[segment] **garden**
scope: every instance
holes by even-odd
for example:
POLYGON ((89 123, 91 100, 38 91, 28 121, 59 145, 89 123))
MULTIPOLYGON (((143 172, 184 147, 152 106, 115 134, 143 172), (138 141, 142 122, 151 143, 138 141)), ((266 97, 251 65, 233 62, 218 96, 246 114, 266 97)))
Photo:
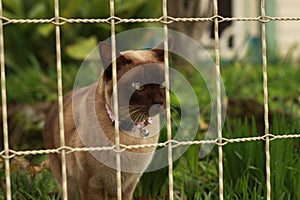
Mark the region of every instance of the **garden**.
MULTIPOLYGON (((17 150, 29 150, 44 149, 42 142, 42 133, 46 114, 51 104, 57 100, 57 88, 55 50, 55 25, 47 23, 37 24, 25 23, 15 24, 11 23, 4 26, 4 40, 8 113, 8 124, 10 149, 17 150)), ((264 135, 263 81, 262 64, 247 60, 247 55, 242 58, 238 57, 221 63, 221 74, 226 92, 225 106, 227 111, 222 133, 224 138, 243 138, 260 136, 264 135)), ((300 71, 300 58, 292 60, 291 55, 295 52, 291 51, 285 55, 276 55, 276 59, 269 60, 268 65, 269 107, 270 133, 275 135, 300 134, 300 89, 299 85, 300 71)), ((230 143, 223 145, 224 193, 224 199, 266 199, 266 173, 265 140, 230 143)), ((214 147, 210 153, 203 158, 199 158, 200 145, 191 145, 183 155, 173 163, 174 187, 174 199, 188 200, 218 199, 219 182, 218 177, 218 146, 214 147)), ((12 193, 12 199, 61 199, 61 192, 51 173, 46 154, 38 155, 16 156, 10 161, 12 193)), ((110 36, 110 25, 103 23, 66 23, 61 26, 63 75, 63 88, 64 94, 72 90, 78 69, 86 56, 97 44, 110 36)), ((272 140, 270 144, 270 152, 272 199, 284 200, 300 199, 300 138, 272 140)), ((3 0, 3 16, 12 19, 33 19, 40 18, 45 19, 53 17, 53 2, 46 0, 37 1, 33 0, 3 0)), ((209 112, 211 105, 205 82, 201 76, 194 76, 194 70, 188 66, 176 68, 176 62, 171 62, 171 66, 177 69, 186 77, 196 94, 200 109, 199 125, 195 140, 203 140, 209 124, 209 112)), ((142 177, 134 193, 134 198, 138 200, 162 199, 168 199, 168 166, 159 170, 145 173, 142 177)), ((65 18, 109 18, 109 2, 102 0, 75 0, 73 1, 61 1, 61 15, 65 18)), ((153 18, 161 16, 161 1, 128 0, 126 1, 116 1, 116 15, 125 18, 153 18)), ((174 94, 171 98, 172 118, 172 129, 175 133, 180 117, 180 107, 174 94)), ((125 23, 116 25, 116 31, 120 32, 134 28, 154 26, 161 27, 160 23, 125 23)), ((6 193, 4 160, 0 158, 0 199, 5 199, 6 193)), ((1 150, 4 149, 1 128, 1 150)), ((163 136, 159 139, 163 142, 167 139, 163 136)))

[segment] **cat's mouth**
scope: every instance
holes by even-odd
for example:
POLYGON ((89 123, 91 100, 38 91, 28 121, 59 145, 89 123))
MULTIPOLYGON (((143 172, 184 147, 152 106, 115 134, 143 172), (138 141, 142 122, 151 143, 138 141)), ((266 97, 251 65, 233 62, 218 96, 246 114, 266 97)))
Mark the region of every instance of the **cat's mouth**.
POLYGON ((141 105, 139 106, 135 105, 129 106, 129 116, 127 114, 127 117, 126 116, 120 117, 123 118, 123 117, 125 118, 129 117, 131 118, 132 121, 137 122, 141 122, 148 119, 150 117, 154 117, 154 116, 159 114, 165 111, 165 107, 159 104, 155 104, 150 106, 145 105, 141 105))
MULTIPOLYGON (((138 129, 143 137, 145 137, 149 135, 149 130, 143 127, 147 126, 148 124, 152 124, 153 119, 151 118, 165 110, 164 106, 159 104, 155 104, 151 106, 139 106, 133 105, 128 107, 124 106, 125 107, 119 107, 119 126, 122 130, 127 131, 134 131, 138 129)), ((114 124, 115 118, 113 113, 107 104, 106 105, 107 113, 114 124)))

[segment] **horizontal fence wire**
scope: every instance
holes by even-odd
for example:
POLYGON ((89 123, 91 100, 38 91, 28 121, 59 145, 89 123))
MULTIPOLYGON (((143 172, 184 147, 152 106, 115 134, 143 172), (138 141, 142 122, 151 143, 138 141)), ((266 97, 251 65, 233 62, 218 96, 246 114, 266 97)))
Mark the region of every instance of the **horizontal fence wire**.
POLYGON ((295 139, 300 138, 300 134, 296 134, 278 135, 269 134, 267 135, 252 137, 235 138, 231 139, 222 137, 222 143, 218 142, 218 139, 210 140, 206 140, 184 141, 168 140, 168 141, 150 144, 134 145, 126 145, 120 144, 120 149, 117 149, 115 145, 107 147, 89 147, 79 148, 67 146, 63 146, 55 149, 49 149, 17 151, 9 149, 9 156, 5 155, 5 150, 0 152, 0 156, 5 159, 10 158, 17 156, 36 155, 40 154, 44 154, 61 153, 64 149, 67 154, 75 152, 100 151, 107 151, 122 152, 128 150, 144 148, 159 147, 167 147, 171 142, 172 148, 176 148, 180 146, 200 145, 207 144, 214 144, 219 146, 223 146, 232 143, 242 143, 246 142, 265 141, 268 136, 270 141, 286 139, 295 139))
POLYGON ((68 18, 60 17, 58 22, 55 17, 47 19, 12 19, 2 16, 0 18, 3 22, 3 25, 14 24, 24 24, 28 23, 33 24, 47 24, 62 25, 68 23, 106 23, 111 24, 111 21, 114 20, 114 24, 127 23, 153 23, 157 22, 158 23, 167 24, 179 22, 214 22, 217 17, 219 23, 231 21, 256 21, 260 22, 265 23, 272 21, 300 21, 300 17, 279 17, 267 16, 247 17, 224 17, 219 15, 215 15, 211 17, 197 17, 183 18, 167 16, 166 18, 162 16, 157 18, 122 18, 115 16, 101 19, 75 18, 68 18))
MULTIPOLYGON (((5 80, 4 51, 3 41, 1 43, 1 78, 2 100, 3 130, 4 129, 5 148, 0 153, 0 157, 6 161, 6 184, 8 184, 7 191, 7 199, 11 198, 9 171, 9 160, 17 156, 21 156, 45 154, 68 154, 76 152, 110 151, 118 153, 128 150, 153 147, 171 147, 170 151, 171 153, 173 148, 184 146, 210 144, 214 144, 219 146, 221 150, 224 145, 235 143, 251 142, 264 141, 268 143, 266 146, 266 156, 269 152, 269 142, 274 140, 291 139, 295 139, 300 138, 300 134, 295 134, 291 133, 282 135, 278 135, 270 134, 268 129, 263 136, 236 138, 226 138, 222 136, 222 132, 220 132, 219 137, 214 140, 179 141, 173 140, 151 144, 135 145, 128 145, 118 144, 107 147, 88 147, 80 148, 65 146, 63 142, 61 147, 54 149, 16 151, 9 148, 7 129, 7 118, 5 80)), ((262 23, 262 27, 264 27, 266 23, 273 21, 300 21, 300 17, 277 17, 265 15, 263 5, 261 5, 262 9, 262 15, 255 17, 224 17, 217 14, 217 12, 212 17, 198 17, 184 18, 167 16, 167 13, 160 17, 154 18, 122 18, 112 15, 110 17, 101 19, 90 19, 86 18, 82 19, 78 18, 67 18, 61 17, 58 13, 55 17, 47 19, 11 19, 0 15, 1 27, 0 39, 3 40, 3 36, 2 30, 3 26, 14 24, 54 24, 59 31, 58 27, 65 24, 80 23, 104 23, 111 24, 112 26, 123 23, 160 23, 165 25, 173 23, 184 22, 211 22, 217 24, 230 21, 252 22, 252 21, 262 23)), ((265 78, 267 77, 267 72, 266 68, 267 64, 265 60, 263 64, 263 73, 265 78)), ((268 98, 265 92, 265 111, 266 111, 268 104, 268 98)), ((268 156, 267 157, 266 163, 267 165, 267 173, 270 170, 268 156)), ((268 189, 268 194, 267 199, 270 199, 270 185, 267 185, 268 189)), ((265 50, 262 53, 263 59, 267 58, 265 50)), ((266 36, 262 36, 262 42, 264 43, 266 39, 266 36)), ((265 123, 267 124, 266 119, 269 114, 265 112, 265 123)), ((268 174, 267 183, 270 183, 270 178, 268 174)), ((267 93, 267 85, 264 85, 264 89, 267 93)), ((61 65, 59 55, 58 67, 61 65)), ((219 196, 223 196, 223 191, 221 191, 219 196)), ((267 83, 267 79, 264 78, 264 83, 267 83)), ((58 32, 57 38, 60 37, 58 32)), ((65 197, 67 198, 67 194, 64 194, 65 197)), ((219 46, 215 49, 219 50, 219 46)), ((172 168, 170 174, 172 175, 172 168)), ((59 72, 62 69, 58 69, 59 72)), ((260 2, 264 3, 263 0, 260 2)))

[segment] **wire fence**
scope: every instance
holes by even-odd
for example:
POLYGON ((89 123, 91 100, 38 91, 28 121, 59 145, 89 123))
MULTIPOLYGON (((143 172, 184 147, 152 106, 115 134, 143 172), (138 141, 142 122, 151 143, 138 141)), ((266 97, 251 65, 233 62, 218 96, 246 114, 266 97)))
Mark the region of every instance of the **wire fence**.
MULTIPOLYGON (((54 0, 54 9, 55 17, 48 19, 10 19, 3 16, 2 1, 0 0, 0 48, 1 82, 2 108, 2 116, 4 148, 0 153, 5 162, 6 192, 6 197, 8 200, 12 199, 10 172, 10 159, 16 156, 57 153, 61 154, 62 166, 62 193, 63 199, 67 199, 66 155, 70 153, 82 151, 112 151, 116 152, 117 188, 118 186, 117 195, 119 200, 122 198, 121 191, 121 182, 120 153, 126 150, 153 147, 168 147, 169 181, 169 198, 174 200, 173 189, 173 170, 172 149, 181 146, 209 144, 213 144, 218 145, 219 185, 219 198, 224 200, 223 171, 223 146, 232 143, 256 141, 265 141, 267 198, 269 200, 271 199, 271 188, 270 149, 270 142, 274 140, 300 138, 300 134, 276 135, 270 133, 269 128, 268 78, 267 67, 266 28, 266 23, 273 21, 300 21, 300 17, 279 17, 267 16, 265 12, 265 0, 261 0, 261 15, 257 17, 225 17, 218 15, 218 1, 214 0, 214 16, 205 18, 180 18, 168 16, 167 9, 167 0, 163 0, 163 16, 158 18, 125 19, 115 16, 114 11, 114 0, 110 0, 110 17, 105 19, 69 19, 61 17, 59 13, 59 0, 54 0), (115 29, 115 24, 126 23, 142 23, 146 22, 155 23, 163 23, 165 52, 164 57, 165 61, 165 71, 168 72, 169 68, 168 59, 168 24, 179 22, 214 22, 215 54, 215 64, 217 96, 217 118, 218 138, 213 140, 185 141, 180 141, 172 140, 171 133, 170 100, 170 95, 168 91, 166 95, 167 125, 167 131, 168 139, 166 142, 150 144, 136 145, 124 145, 120 143, 118 124, 118 119, 115 120, 115 145, 107 147, 72 148, 65 145, 64 137, 63 98, 62 83, 63 79, 62 74, 61 47, 60 29, 63 24, 70 23, 106 23, 111 25, 112 59, 116 58, 115 29), (12 24, 23 24, 21 23, 42 24, 55 24, 57 77, 60 133, 60 141, 61 147, 56 149, 17 151, 9 148, 9 138, 7 114, 5 62, 4 36, 3 29, 5 25, 12 24), (222 135, 221 112, 221 86, 220 80, 221 74, 220 69, 220 65, 219 24, 228 21, 255 21, 261 23, 262 59, 263 86, 264 100, 264 119, 265 131, 264 135, 256 137, 235 138, 231 139, 226 138, 222 135)), ((114 60, 113 65, 113 84, 117 86, 116 71, 116 63, 114 60)), ((169 73, 165 73, 166 87, 168 88, 169 73)), ((117 91, 115 86, 113 93, 114 99, 117 99, 117 91)), ((118 113, 118 105, 114 103, 114 113, 118 113)))

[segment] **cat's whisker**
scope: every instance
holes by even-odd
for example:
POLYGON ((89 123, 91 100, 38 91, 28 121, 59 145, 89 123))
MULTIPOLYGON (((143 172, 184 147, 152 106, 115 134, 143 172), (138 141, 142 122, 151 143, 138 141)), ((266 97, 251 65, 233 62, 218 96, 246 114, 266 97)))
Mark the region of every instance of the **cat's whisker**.
POLYGON ((144 113, 143 113, 141 122, 142 121, 147 120, 148 116, 144 113))
POLYGON ((139 121, 143 121, 143 115, 140 115, 138 119, 136 120, 139 121))
POLYGON ((122 114, 120 115, 124 114, 128 114, 129 116, 130 111, 126 110, 121 110, 123 111, 119 111, 119 115, 122 114))
POLYGON ((139 113, 139 115, 137 117, 136 121, 143 121, 143 120, 144 116, 143 118, 144 114, 143 113, 139 113))
POLYGON ((129 114, 133 115, 137 113, 144 113, 144 110, 142 109, 137 109, 129 112, 131 113, 129 114))
POLYGON ((133 118, 134 121, 137 122, 139 121, 141 113, 136 113, 133 118))

